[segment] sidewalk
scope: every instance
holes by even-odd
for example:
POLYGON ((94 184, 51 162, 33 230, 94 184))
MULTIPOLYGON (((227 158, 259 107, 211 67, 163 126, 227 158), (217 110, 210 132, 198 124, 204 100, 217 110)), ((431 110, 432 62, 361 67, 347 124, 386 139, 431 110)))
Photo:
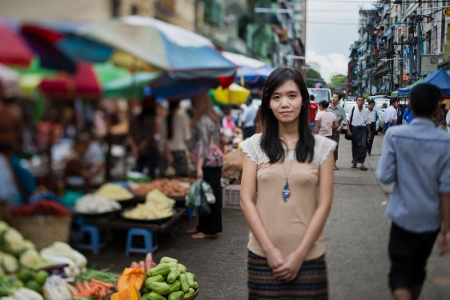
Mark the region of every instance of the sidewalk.
MULTIPOLYGON (((332 211, 325 228, 325 234, 327 241, 327 257, 329 280, 330 299, 343 300, 378 300, 391 299, 387 283, 389 264, 387 253, 387 245, 390 223, 384 216, 387 200, 392 187, 380 186, 374 174, 379 158, 383 135, 379 134, 375 139, 373 153, 367 160, 368 172, 357 169, 351 169, 351 145, 342 136, 338 164, 340 170, 335 172, 335 185, 332 211)), ((159 236, 159 248, 154 255, 157 262, 163 256, 174 256, 196 275, 200 288, 199 300, 211 300, 215 299, 232 300, 247 299, 246 268, 248 230, 243 214, 240 210, 227 210, 223 209, 223 224, 224 230, 215 240, 193 240, 183 232, 195 224, 184 220, 178 224, 178 229, 173 236, 165 234, 159 236)), ((450 299, 450 255, 439 257, 434 251, 429 261, 428 278, 425 284, 421 299, 431 300, 450 299)), ((133 254, 128 257, 124 256, 125 248, 125 232, 117 234, 112 242, 97 255, 83 251, 90 263, 95 263, 98 268, 110 267, 112 271, 120 272, 134 260, 143 259, 144 255, 133 254)))

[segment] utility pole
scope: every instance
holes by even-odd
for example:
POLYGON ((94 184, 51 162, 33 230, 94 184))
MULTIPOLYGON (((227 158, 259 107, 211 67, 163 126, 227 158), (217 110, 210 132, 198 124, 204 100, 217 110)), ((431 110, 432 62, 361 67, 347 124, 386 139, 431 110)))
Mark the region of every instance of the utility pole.
POLYGON ((421 21, 422 17, 421 16, 417 16, 416 23, 417 21, 416 28, 417 32, 416 51, 416 67, 417 77, 420 78, 421 78, 422 73, 421 72, 421 35, 422 37, 421 28, 421 21))
POLYGON ((393 39, 391 39, 389 43, 389 50, 390 68, 390 82, 389 87, 390 91, 393 91, 394 89, 394 85, 393 74, 394 70, 393 69, 394 63, 393 59, 394 55, 394 46, 393 39))
POLYGON ((404 68, 403 61, 403 37, 404 39, 403 35, 401 35, 400 48, 400 58, 399 62, 400 70, 400 75, 399 88, 402 88, 403 86, 403 66, 404 68))

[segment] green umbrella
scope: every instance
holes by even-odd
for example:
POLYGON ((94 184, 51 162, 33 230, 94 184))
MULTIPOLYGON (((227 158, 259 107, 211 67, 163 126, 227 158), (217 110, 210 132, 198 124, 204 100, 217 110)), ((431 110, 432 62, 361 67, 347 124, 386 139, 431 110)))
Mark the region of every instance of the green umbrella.
POLYGON ((159 72, 141 72, 130 75, 108 82, 103 85, 103 92, 105 98, 141 98, 144 94, 144 88, 154 81, 160 77, 161 73, 159 72))

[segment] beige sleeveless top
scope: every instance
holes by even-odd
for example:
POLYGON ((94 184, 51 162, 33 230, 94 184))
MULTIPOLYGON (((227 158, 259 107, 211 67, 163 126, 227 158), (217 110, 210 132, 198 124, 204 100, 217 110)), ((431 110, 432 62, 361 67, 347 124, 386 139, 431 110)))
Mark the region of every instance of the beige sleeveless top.
MULTIPOLYGON (((286 182, 283 163, 270 164, 268 158, 261 148, 260 143, 261 134, 256 134, 240 144, 242 151, 248 155, 257 165, 257 194, 256 207, 271 241, 285 256, 297 249, 303 237, 317 205, 317 192, 319 180, 319 167, 337 145, 335 141, 319 135, 315 135, 314 160, 310 163, 299 163, 295 158, 295 151, 289 151, 285 160, 284 165, 287 174, 292 161, 292 166, 288 178, 289 187, 291 192, 289 200, 285 203, 282 197, 282 191, 286 182)), ((316 259, 324 254, 325 246, 322 233, 308 254, 306 260, 316 259)), ((265 257, 265 253, 254 235, 250 230, 248 249, 259 256, 265 257)))

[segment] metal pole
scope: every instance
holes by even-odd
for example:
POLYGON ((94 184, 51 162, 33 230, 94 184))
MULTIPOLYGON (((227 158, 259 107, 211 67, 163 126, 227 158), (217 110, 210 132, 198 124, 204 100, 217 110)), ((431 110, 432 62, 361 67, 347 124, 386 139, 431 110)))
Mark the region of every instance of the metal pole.
POLYGON ((393 39, 390 42, 389 49, 390 67, 390 85, 389 87, 392 92, 394 89, 394 82, 393 77, 394 67, 393 69, 394 64, 393 57, 394 50, 393 39))
POLYGON ((421 32, 421 28, 420 24, 421 19, 419 18, 416 20, 417 24, 417 28, 416 26, 417 34, 416 55, 416 65, 417 77, 420 78, 421 78, 422 73, 421 72, 421 36, 422 36, 421 32))
POLYGON ((400 75, 399 88, 402 88, 403 86, 403 66, 404 68, 403 61, 403 35, 401 35, 401 39, 400 46, 401 44, 400 52, 401 58, 399 62, 400 70, 400 75))

